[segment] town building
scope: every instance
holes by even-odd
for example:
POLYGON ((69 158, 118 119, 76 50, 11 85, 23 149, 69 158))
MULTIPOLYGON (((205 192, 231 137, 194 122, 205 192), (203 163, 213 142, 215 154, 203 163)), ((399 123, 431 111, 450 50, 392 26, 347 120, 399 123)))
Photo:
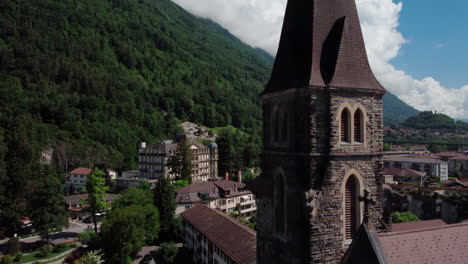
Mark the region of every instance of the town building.
MULTIPOLYGON (((146 146, 146 143, 142 143, 139 149, 139 171, 142 178, 157 179, 161 177, 168 177, 173 179, 177 176, 170 172, 170 169, 167 165, 168 159, 176 154, 178 144, 171 141, 164 141, 162 143, 150 146, 146 146)), ((190 141, 189 146, 192 164, 192 173, 191 178, 193 183, 201 182, 205 182, 211 179, 216 179, 218 176, 218 149, 216 143, 211 143, 208 147, 202 144, 190 141)))
POLYGON ((176 210, 176 214, 180 214, 186 210, 193 207, 198 204, 203 204, 211 208, 220 210, 226 214, 233 213, 237 213, 240 217, 247 218, 251 217, 256 211, 256 204, 254 196, 251 191, 247 190, 245 184, 240 181, 237 182, 226 179, 215 181, 198 183, 176 189, 176 199, 177 205, 176 210))
POLYGON ((93 169, 80 167, 69 172, 67 177, 66 177, 64 186, 66 191, 70 193, 74 193, 81 192, 81 191, 86 185, 86 181, 87 177, 91 174, 92 170, 93 169))
MULTIPOLYGON (((64 201, 66 205, 66 207, 69 213, 69 219, 72 221, 81 219, 87 215, 89 215, 89 213, 84 210, 87 206, 84 201, 89 198, 87 194, 80 194, 78 195, 72 195, 64 196, 64 201)), ((120 195, 116 194, 106 194, 105 197, 106 202, 110 205, 112 202, 120 197, 120 195)))
POLYGON ((406 156, 388 156, 384 158, 384 166, 387 168, 401 168, 412 169, 412 170, 425 172, 428 176, 438 177, 441 181, 448 180, 448 163, 439 159, 429 158, 412 157, 406 156))
POLYGON ((153 190, 155 187, 157 183, 157 179, 153 179, 143 178, 136 176, 132 176, 134 177, 124 177, 118 178, 115 180, 116 186, 118 189, 125 189, 138 186, 143 182, 147 182, 153 190))
POLYGON ((262 157, 263 173, 254 181, 253 190, 257 198, 257 260, 258 264, 293 263, 339 263, 363 222, 377 228, 382 227, 383 143, 383 97, 385 91, 373 74, 368 62, 356 6, 354 0, 331 1, 327 0, 288 1, 278 50, 270 79, 262 95, 263 119, 263 153, 262 157))
POLYGON ((210 264, 252 264, 256 263, 256 232, 232 218, 217 210, 208 207, 204 205, 199 204, 185 211, 181 214, 184 224, 184 246, 192 251, 194 256, 193 263, 210 264))
POLYGON ((419 184, 417 185, 423 186, 426 180, 426 173, 405 168, 387 167, 385 167, 383 173, 385 178, 385 182, 388 183, 392 183, 396 182, 400 183, 419 184), (389 180, 390 178, 391 176, 391 180, 389 180))

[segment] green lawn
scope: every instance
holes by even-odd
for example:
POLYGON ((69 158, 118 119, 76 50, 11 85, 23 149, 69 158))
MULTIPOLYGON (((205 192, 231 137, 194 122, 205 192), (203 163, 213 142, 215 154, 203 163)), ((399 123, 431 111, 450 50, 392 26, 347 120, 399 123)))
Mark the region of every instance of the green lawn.
POLYGON ((48 256, 44 257, 37 257, 36 254, 39 251, 32 252, 31 254, 25 255, 23 256, 19 262, 14 262, 20 264, 24 263, 37 261, 40 260, 53 258, 68 250, 76 248, 78 246, 75 244, 67 244, 63 251, 59 252, 51 252, 48 256))

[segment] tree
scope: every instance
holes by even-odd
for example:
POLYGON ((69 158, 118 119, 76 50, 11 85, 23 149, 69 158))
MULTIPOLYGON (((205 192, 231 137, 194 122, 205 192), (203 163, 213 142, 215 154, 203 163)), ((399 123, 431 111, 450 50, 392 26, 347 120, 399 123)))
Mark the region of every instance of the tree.
POLYGON ((97 251, 90 251, 85 254, 79 261, 78 259, 78 264, 100 264, 104 263, 104 260, 102 258, 102 254, 100 250, 95 250, 97 251))
POLYGON ((185 180, 191 183, 192 165, 191 159, 190 146, 185 138, 178 143, 177 149, 175 154, 169 158, 167 164, 170 170, 170 174, 176 175, 176 178, 180 180, 185 180))
POLYGON ((16 237, 12 238, 8 241, 8 254, 10 255, 14 255, 21 252, 21 244, 18 238, 16 237))
POLYGON ((253 143, 249 143, 245 145, 243 149, 243 164, 248 168, 252 168, 256 166, 258 166, 257 162, 259 158, 260 152, 257 145, 253 143))
POLYGON ((67 213, 63 204, 64 200, 62 189, 63 180, 56 171, 47 165, 41 165, 40 169, 37 174, 36 179, 34 184, 35 188, 30 199, 30 216, 36 230, 40 232, 47 242, 49 242, 49 234, 54 230, 58 230, 68 225, 67 213))
POLYGON ((9 255, 4 255, 0 260, 0 264, 13 264, 14 262, 14 260, 13 256, 9 255))
POLYGON ((137 254, 141 249, 145 243, 145 215, 141 213, 146 209, 144 207, 132 205, 112 210, 104 220, 101 227, 102 241, 102 246, 107 260, 111 263, 118 263, 123 259, 127 259, 127 257, 137 254))
POLYGON ((392 151, 392 148, 390 144, 386 143, 385 142, 383 149, 385 151, 392 151))
POLYGON ((407 212, 395 212, 391 214, 392 220, 393 223, 397 223, 412 222, 419 221, 420 219, 410 211, 405 211, 407 212))
POLYGON ((159 249, 156 254, 158 260, 158 264, 160 262, 164 264, 170 264, 174 263, 176 257, 178 252, 178 248, 174 242, 165 242, 161 244, 159 249))
POLYGON ((88 194, 88 198, 83 201, 87 205, 86 210, 91 213, 93 219, 94 227, 95 232, 97 233, 97 218, 96 214, 102 212, 107 208, 107 204, 105 198, 106 192, 108 188, 105 184, 105 173, 99 169, 95 168, 91 174, 87 177, 85 190, 88 194))
POLYGON ((144 227, 145 231, 145 242, 148 244, 154 244, 158 237, 160 229, 159 222, 159 213, 158 208, 155 207, 153 203, 153 195, 151 189, 148 188, 142 185, 138 187, 130 188, 123 192, 121 197, 115 201, 114 201, 113 205, 112 210, 120 209, 131 206, 137 206, 141 207, 141 211, 145 218, 145 223, 144 227))
POLYGON ((222 131, 224 132, 220 134, 219 135, 216 140, 217 146, 218 144, 219 162, 218 164, 219 170, 223 175, 226 171, 227 172, 231 173, 234 167, 234 152, 233 139, 231 133, 222 131))
POLYGON ((82 243, 80 244, 86 245, 89 247, 93 248, 93 246, 97 244, 98 235, 92 230, 91 229, 87 229, 78 235, 78 240, 82 243))
POLYGON ((176 205, 175 200, 175 192, 173 187, 170 183, 169 180, 163 177, 164 178, 160 178, 156 186, 154 194, 154 202, 155 206, 159 209, 161 236, 163 240, 171 238, 173 236, 172 232, 174 224, 174 217, 176 205))

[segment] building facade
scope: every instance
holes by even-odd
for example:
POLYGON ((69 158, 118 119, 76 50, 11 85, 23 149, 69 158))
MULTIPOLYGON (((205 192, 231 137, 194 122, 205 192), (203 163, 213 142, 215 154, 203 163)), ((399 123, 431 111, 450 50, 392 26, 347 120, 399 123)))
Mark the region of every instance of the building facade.
POLYGON ((86 181, 87 177, 91 174, 92 170, 93 169, 80 167, 69 172, 67 177, 66 177, 64 186, 66 191, 71 193, 73 193, 80 192, 86 185, 86 181), (74 189, 73 190, 69 191, 70 189, 74 189))
POLYGON ((408 157, 390 156, 384 158, 384 166, 387 168, 402 168, 409 169, 417 171, 424 172, 429 176, 438 177, 441 181, 448 180, 448 163, 444 161, 436 159, 426 158, 408 157))
MULTIPOLYGON (((141 178, 156 179, 163 177, 169 177, 171 180, 177 176, 170 172, 170 168, 167 166, 169 158, 176 154, 178 145, 172 141, 165 141, 161 143, 147 147, 146 143, 142 143, 139 149, 139 170, 141 178)), ((218 176, 218 149, 216 143, 212 143, 209 147, 199 143, 191 142, 189 146, 192 164, 192 182, 205 182, 211 179, 216 179, 218 176)))
POLYGON ((193 252, 193 263, 210 264, 254 264, 256 259, 256 232, 232 218, 216 210, 203 205, 197 205, 181 214, 184 224, 184 246, 193 252))
POLYGON ((255 198, 252 192, 246 189, 245 183, 226 180, 220 180, 218 181, 198 183, 176 189, 176 199, 177 205, 176 210, 176 214, 180 214, 198 204, 203 204, 211 208, 219 210, 226 214, 232 213, 236 213, 243 218, 250 218, 256 211, 256 205, 255 198))
POLYGON ((309 0, 295 1, 289 0, 287 6, 279 48, 270 80, 263 94, 263 173, 255 182, 253 187, 257 198, 257 262, 261 264, 268 263, 340 263, 345 253, 362 223, 366 222, 369 226, 380 227, 382 218, 383 150, 383 107, 382 100, 385 90, 378 82, 369 67, 357 12, 354 0, 333 1, 323 0, 309 0))

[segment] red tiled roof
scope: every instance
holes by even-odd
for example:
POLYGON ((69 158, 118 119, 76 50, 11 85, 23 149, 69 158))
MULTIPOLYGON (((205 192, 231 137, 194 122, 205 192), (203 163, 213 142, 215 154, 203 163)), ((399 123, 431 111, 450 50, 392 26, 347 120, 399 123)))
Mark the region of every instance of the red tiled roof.
POLYGON ((403 168, 399 168, 392 167, 388 168, 384 168, 384 175, 403 176, 413 176, 422 177, 426 174, 423 172, 421 172, 409 169, 403 168))
POLYGON ((256 258, 256 232, 230 217, 216 210, 210 208, 204 205, 197 205, 182 213, 181 216, 190 223, 201 233, 217 246, 236 263, 241 264, 246 264, 255 262, 256 258))
POLYGON ((244 188, 246 184, 237 182, 226 180, 219 180, 221 181, 217 181, 213 182, 215 185, 224 190, 228 190, 236 187, 237 186, 239 188, 244 188))
POLYGON ((433 220, 428 220, 412 222, 404 223, 398 223, 392 224, 392 232, 397 232, 414 231, 414 230, 430 228, 437 227, 441 227, 447 225, 442 219, 435 219, 433 220))
POLYGON ((468 224, 461 224, 447 225, 430 228, 414 230, 396 233, 382 233, 378 235, 386 256, 391 263, 439 263, 462 264, 467 263, 468 257, 468 224))
POLYGON ((92 169, 80 167, 78 168, 77 168, 69 172, 69 174, 76 174, 89 175, 92 171, 92 169))

